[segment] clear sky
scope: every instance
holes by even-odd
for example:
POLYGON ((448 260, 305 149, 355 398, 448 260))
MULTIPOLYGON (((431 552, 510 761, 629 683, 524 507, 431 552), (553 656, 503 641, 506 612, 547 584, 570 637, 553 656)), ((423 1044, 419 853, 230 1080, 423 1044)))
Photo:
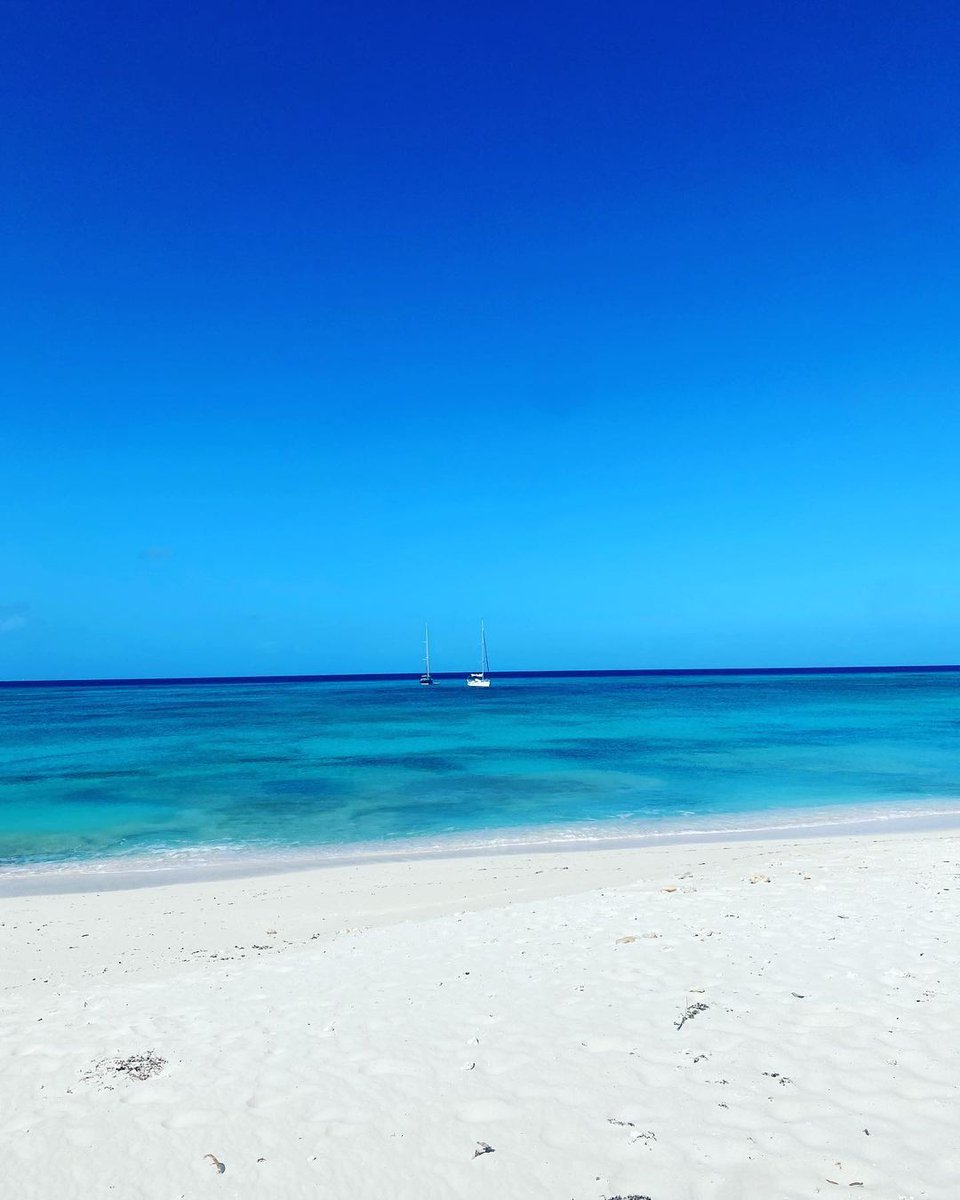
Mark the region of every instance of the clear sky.
POLYGON ((474 668, 479 617, 485 617, 493 669, 937 662, 960 661, 960 30, 955 3, 543 3, 133 2, 86 4, 8 3, 0 33, 0 678, 419 669, 423 620, 431 621, 435 670, 474 668))

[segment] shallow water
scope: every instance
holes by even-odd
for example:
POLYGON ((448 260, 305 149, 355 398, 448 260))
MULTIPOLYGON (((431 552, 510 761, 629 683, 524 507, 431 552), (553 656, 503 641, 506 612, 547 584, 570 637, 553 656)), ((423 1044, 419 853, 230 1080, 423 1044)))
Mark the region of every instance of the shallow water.
POLYGON ((482 693, 450 681, 428 690, 411 683, 320 683, 48 688, 0 690, 0 862, 8 866, 188 852, 284 852, 321 848, 475 844, 535 830, 556 838, 781 823, 792 814, 820 810, 829 821, 866 804, 876 813, 938 811, 960 805, 960 674, 740 676, 498 680, 482 693))

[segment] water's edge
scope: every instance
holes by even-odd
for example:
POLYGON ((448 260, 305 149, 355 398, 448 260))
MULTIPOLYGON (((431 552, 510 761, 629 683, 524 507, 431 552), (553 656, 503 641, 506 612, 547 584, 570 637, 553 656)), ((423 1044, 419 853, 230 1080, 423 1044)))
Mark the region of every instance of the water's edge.
POLYGON ((625 832, 623 822, 611 821, 573 830, 551 827, 486 831, 466 842, 461 835, 443 839, 412 839, 401 846, 395 841, 319 847, 309 849, 204 847, 186 851, 159 851, 151 855, 43 863, 0 868, 0 899, 32 895, 116 891, 190 883, 216 882, 336 867, 508 855, 637 850, 680 844, 709 844, 864 836, 885 836, 960 830, 960 802, 959 798, 934 809, 885 811, 881 806, 846 806, 835 810, 779 810, 780 822, 766 824, 706 825, 667 828, 635 827, 625 832))

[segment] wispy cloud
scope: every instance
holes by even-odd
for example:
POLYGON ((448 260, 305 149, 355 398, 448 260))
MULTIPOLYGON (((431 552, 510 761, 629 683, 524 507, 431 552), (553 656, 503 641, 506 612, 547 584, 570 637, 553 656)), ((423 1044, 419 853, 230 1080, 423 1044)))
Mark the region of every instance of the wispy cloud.
POLYGON ((0 606, 0 634, 6 634, 15 632, 25 626, 28 622, 27 617, 23 611, 15 608, 0 606))

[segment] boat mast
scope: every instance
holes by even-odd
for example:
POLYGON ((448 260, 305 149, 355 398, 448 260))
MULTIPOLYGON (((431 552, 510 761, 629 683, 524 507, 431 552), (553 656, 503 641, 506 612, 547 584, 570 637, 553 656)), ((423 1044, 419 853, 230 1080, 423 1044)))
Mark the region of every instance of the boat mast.
POLYGON ((429 639, 428 627, 425 624, 425 674, 428 678, 430 675, 429 639))
POLYGON ((481 619, 481 674, 485 676, 488 672, 487 650, 486 648, 484 623, 481 619))

